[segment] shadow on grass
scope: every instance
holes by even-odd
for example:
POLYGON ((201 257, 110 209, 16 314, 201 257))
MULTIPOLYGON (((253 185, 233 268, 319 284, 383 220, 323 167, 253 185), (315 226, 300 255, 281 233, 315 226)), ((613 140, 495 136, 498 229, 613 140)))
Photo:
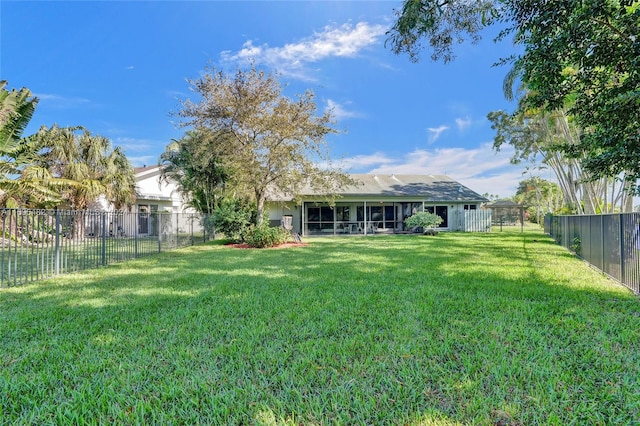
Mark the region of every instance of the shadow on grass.
POLYGON ((2 412, 9 421, 34 423, 53 418, 62 423, 74 415, 100 422, 268 423, 413 424, 436 422, 494 424, 574 423, 596 418, 606 422, 638 419, 638 404, 633 398, 640 374, 638 299, 600 276, 541 234, 501 234, 442 234, 438 237, 402 236, 311 240, 309 247, 280 250, 240 250, 214 245, 199 246, 0 293, 2 349, 2 412))

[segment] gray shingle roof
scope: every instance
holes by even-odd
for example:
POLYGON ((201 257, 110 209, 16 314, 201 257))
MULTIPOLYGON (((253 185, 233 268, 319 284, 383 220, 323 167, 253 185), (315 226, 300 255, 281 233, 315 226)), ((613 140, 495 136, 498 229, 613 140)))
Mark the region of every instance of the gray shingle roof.
MULTIPOLYGON (((360 197, 373 196, 396 197, 419 197, 425 201, 472 201, 479 202, 488 200, 465 186, 445 175, 395 175, 351 174, 352 178, 360 183, 356 185, 350 186, 338 193, 344 197, 360 197)), ((311 196, 316 194, 310 193, 305 195, 311 196)))

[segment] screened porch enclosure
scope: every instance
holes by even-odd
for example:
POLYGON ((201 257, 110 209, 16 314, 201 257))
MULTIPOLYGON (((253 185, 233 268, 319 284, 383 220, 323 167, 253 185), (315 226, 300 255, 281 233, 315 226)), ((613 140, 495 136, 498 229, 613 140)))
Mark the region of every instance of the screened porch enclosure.
POLYGON ((339 202, 334 206, 306 201, 303 205, 302 223, 303 235, 373 234, 378 233, 396 233, 411 232, 404 224, 404 220, 417 212, 426 211, 434 212, 443 218, 444 222, 440 227, 447 227, 448 206, 436 206, 432 205, 426 206, 424 202, 407 201, 409 202, 362 201, 364 202, 339 202))

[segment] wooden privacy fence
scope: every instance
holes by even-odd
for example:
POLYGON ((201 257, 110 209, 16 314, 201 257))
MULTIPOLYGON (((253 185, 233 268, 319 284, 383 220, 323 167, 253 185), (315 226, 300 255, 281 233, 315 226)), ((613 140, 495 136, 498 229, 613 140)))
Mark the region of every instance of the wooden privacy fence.
POLYGON ((635 293, 640 295, 640 213, 567 216, 555 216, 549 215, 545 217, 545 232, 553 237, 555 241, 572 251, 596 268, 620 282, 635 293))
POLYGON ((65 273, 94 268, 167 250, 206 241, 213 236, 213 231, 206 226, 208 220, 197 214, 171 213, 138 213, 82 211, 14 209, 0 209, 0 288, 18 285, 65 273))

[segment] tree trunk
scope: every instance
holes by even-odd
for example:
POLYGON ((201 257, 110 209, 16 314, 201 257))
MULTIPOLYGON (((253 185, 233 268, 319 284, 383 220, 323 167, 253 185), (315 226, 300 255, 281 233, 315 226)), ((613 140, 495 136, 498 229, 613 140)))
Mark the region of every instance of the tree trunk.
POLYGON ((78 210, 74 212, 73 219, 73 229, 72 233, 73 237, 76 241, 84 240, 85 228, 85 210, 78 210))
POLYGON ((264 209, 265 197, 264 193, 256 192, 257 212, 256 224, 261 225, 263 221, 264 217, 264 209))

